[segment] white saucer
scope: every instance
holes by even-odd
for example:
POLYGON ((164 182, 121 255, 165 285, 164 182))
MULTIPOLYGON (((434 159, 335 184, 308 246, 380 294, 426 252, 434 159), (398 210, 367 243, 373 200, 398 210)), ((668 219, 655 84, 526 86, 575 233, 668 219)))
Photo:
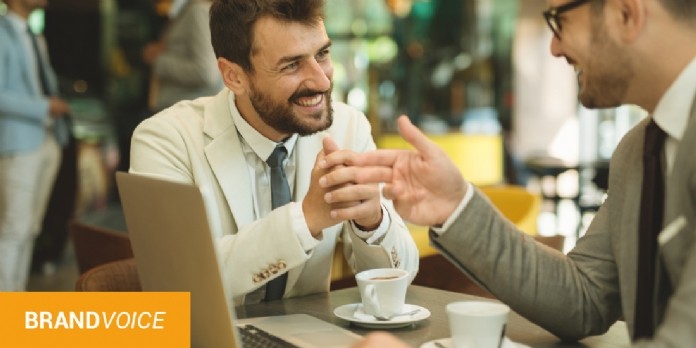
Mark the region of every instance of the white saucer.
POLYGON ((367 328, 382 329, 397 328, 407 326, 430 317, 431 314, 429 310, 420 306, 408 304, 404 304, 403 311, 406 312, 418 309, 420 310, 413 315, 403 316, 397 316, 388 321, 379 321, 372 316, 363 312, 361 303, 356 303, 336 307, 333 314, 340 318, 351 322, 359 326, 367 328))
MULTIPOLYGON (((454 348, 451 338, 443 338, 429 341, 421 345, 420 348, 454 348)), ((511 341, 508 337, 504 337, 503 341, 500 348, 529 348, 529 346, 519 343, 511 341)))

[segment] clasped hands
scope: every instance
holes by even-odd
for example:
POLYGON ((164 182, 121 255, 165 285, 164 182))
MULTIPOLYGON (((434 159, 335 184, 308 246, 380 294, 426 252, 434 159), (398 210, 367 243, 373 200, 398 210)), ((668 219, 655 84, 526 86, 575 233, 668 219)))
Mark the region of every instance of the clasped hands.
POLYGON ((320 166, 326 156, 333 153, 340 153, 345 157, 352 157, 353 151, 340 149, 332 139, 327 137, 323 139, 323 148, 317 156, 311 176, 311 183, 308 191, 302 203, 303 210, 308 227, 313 236, 319 235, 323 229, 344 221, 351 220, 363 231, 372 231, 379 226, 383 218, 382 213, 380 189, 378 184, 357 184, 355 178, 356 168, 342 164, 337 164, 329 166, 320 166), (320 178, 329 173, 334 173, 334 179, 330 185, 320 178), (335 212, 340 209, 340 216, 335 212))

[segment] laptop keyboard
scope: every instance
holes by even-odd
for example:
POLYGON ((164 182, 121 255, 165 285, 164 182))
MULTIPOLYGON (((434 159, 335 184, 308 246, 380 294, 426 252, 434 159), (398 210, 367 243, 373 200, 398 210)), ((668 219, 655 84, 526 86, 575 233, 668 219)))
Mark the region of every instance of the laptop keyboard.
POLYGON ((252 325, 247 325, 238 327, 241 338, 243 348, 296 348, 298 347, 280 338, 252 325))

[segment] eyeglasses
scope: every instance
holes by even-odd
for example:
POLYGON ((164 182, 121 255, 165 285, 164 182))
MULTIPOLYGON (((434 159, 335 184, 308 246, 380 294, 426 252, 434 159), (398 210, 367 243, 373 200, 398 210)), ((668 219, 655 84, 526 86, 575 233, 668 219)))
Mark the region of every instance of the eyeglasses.
POLYGON ((542 13, 549 27, 553 33, 556 38, 560 39, 561 28, 562 29, 560 16, 564 13, 576 8, 592 0, 579 0, 556 7, 551 7, 542 13))

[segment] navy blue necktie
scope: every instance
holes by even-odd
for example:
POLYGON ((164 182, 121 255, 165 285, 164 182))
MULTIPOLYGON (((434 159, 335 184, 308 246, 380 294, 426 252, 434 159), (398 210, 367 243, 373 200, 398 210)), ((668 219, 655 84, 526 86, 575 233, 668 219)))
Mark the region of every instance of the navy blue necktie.
POLYGON ((655 281, 657 242, 657 236, 662 227, 664 204, 664 181, 661 163, 661 156, 666 134, 652 119, 645 130, 643 157, 643 181, 641 195, 638 260, 638 266, 635 313, 634 339, 643 338, 651 338, 654 333, 654 297, 656 286, 655 281))
MULTIPOLYGON (((287 178, 283 168, 283 162, 287 156, 287 149, 282 145, 278 145, 269 157, 266 162, 270 166, 271 174, 272 209, 285 205, 291 201, 291 196, 287 178)), ((281 299, 284 293, 287 280, 287 272, 286 272, 267 283, 265 299, 267 301, 281 299)))

